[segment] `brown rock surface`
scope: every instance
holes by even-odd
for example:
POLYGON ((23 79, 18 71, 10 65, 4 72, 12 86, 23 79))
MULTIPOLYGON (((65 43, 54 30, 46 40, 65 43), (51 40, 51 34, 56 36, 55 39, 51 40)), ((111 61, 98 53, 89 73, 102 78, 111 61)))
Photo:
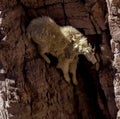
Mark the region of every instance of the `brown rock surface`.
POLYGON ((114 67, 116 71, 115 70, 114 83, 113 81, 114 87, 115 96, 116 104, 118 109, 117 118, 118 119, 120 118, 120 36, 119 38, 120 34, 120 21, 119 23, 120 19, 120 5, 119 7, 120 1, 116 0, 111 1, 109 0, 107 2, 107 3, 109 11, 109 16, 108 16, 110 31, 112 36, 111 43, 112 51, 114 54, 113 67, 114 67))
MULTIPOLYGON (((35 0, 1 0, 0 3, 0 90, 0 118, 5 119, 7 118, 12 119, 99 119, 115 119, 116 117, 117 109, 115 105, 114 92, 113 82, 114 70, 113 70, 110 62, 112 58, 111 55, 109 31, 105 22, 106 9, 105 8, 105 1, 103 0, 98 1, 96 0, 91 1, 87 0, 35 0), (61 71, 56 69, 55 66, 56 59, 52 57, 50 58, 54 61, 50 65, 45 62, 38 53, 36 46, 33 42, 28 40, 25 35, 26 30, 25 30, 31 19, 37 17, 45 15, 52 17, 59 25, 71 25, 77 28, 86 35, 90 36, 89 37, 89 42, 94 46, 96 46, 96 51, 99 56, 100 60, 100 67, 99 71, 95 71, 91 63, 87 61, 84 56, 80 56, 80 59, 78 64, 77 77, 79 81, 78 87, 64 81, 63 75, 61 71), (107 61, 105 56, 107 56, 103 54, 108 54, 107 61), (4 102, 5 106, 1 106, 4 102), (13 82, 11 85, 11 79, 13 82)), ((113 41, 116 43, 114 47, 119 47, 119 41, 113 41)), ((119 31, 115 36, 116 40, 119 35, 119 31)), ((119 83, 114 82, 117 86, 119 83)), ((111 33, 115 32, 114 29, 111 33)), ((116 77, 120 77, 117 74, 116 77)))

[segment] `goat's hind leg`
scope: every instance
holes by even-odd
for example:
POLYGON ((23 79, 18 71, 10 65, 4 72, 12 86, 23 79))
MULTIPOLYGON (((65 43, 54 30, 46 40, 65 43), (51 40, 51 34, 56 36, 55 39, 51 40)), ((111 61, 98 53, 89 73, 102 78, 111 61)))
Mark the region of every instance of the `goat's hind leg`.
POLYGON ((69 59, 64 59, 64 61, 62 61, 59 59, 58 58, 58 63, 57 68, 60 68, 62 70, 65 80, 70 83, 69 69, 70 61, 69 59))
POLYGON ((76 56, 73 60, 70 65, 70 72, 72 75, 72 80, 74 85, 77 85, 78 83, 77 79, 76 78, 76 73, 78 60, 78 56, 76 56))

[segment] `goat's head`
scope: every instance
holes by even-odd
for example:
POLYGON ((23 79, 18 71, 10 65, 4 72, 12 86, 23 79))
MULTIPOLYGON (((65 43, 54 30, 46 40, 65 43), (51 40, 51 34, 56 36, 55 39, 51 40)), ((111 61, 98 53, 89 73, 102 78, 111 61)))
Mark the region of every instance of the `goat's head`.
POLYGON ((83 48, 83 55, 85 55, 85 57, 86 57, 88 61, 92 62, 92 64, 98 63, 97 62, 97 58, 96 60, 94 49, 90 48, 92 47, 86 47, 88 48, 83 48))
POLYGON ((95 55, 95 51, 94 50, 90 44, 90 43, 87 42, 87 38, 83 36, 84 37, 81 37, 79 41, 77 40, 78 41, 74 43, 74 48, 76 49, 77 47, 79 54, 83 54, 87 59, 89 61, 93 63, 94 65, 97 61, 95 55))

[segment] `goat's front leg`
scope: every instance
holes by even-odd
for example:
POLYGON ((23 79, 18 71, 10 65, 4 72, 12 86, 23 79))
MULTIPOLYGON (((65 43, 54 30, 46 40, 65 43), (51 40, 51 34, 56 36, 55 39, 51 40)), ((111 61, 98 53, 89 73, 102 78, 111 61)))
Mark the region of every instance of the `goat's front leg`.
POLYGON ((50 64, 51 62, 49 58, 44 54, 40 54, 47 63, 50 64))
POLYGON ((78 83, 77 79, 76 78, 76 73, 78 60, 78 56, 76 56, 73 60, 70 65, 70 72, 72 75, 72 80, 74 85, 77 85, 78 83))
POLYGON ((46 62, 50 64, 51 62, 49 58, 47 57, 45 53, 46 53, 44 49, 42 51, 41 49, 38 45, 38 50, 40 54, 46 62))
POLYGON ((57 68, 60 68, 62 70, 65 80, 70 83, 69 69, 70 61, 71 60, 67 59, 61 60, 59 57, 58 61, 57 68))

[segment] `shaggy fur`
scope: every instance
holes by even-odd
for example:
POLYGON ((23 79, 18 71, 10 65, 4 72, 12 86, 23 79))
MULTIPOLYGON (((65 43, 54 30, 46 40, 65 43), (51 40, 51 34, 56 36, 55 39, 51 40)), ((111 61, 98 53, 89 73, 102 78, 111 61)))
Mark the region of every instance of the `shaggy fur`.
POLYGON ((94 51, 91 46, 87 41, 86 37, 85 37, 77 30, 71 26, 66 26, 62 27, 56 24, 51 18, 47 17, 40 17, 42 18, 37 18, 31 21, 28 27, 27 28, 27 34, 29 38, 30 39, 31 39, 38 45, 38 49, 40 54, 45 60, 48 63, 50 63, 50 59, 47 57, 45 53, 49 53, 57 58, 58 58, 58 62, 57 67, 61 69, 64 75, 65 80, 70 83, 70 79, 69 72, 72 74, 72 80, 75 85, 77 85, 76 72, 78 59, 78 55, 81 54, 85 55, 85 56, 88 60, 94 64, 97 62, 97 61, 94 55, 94 51))

